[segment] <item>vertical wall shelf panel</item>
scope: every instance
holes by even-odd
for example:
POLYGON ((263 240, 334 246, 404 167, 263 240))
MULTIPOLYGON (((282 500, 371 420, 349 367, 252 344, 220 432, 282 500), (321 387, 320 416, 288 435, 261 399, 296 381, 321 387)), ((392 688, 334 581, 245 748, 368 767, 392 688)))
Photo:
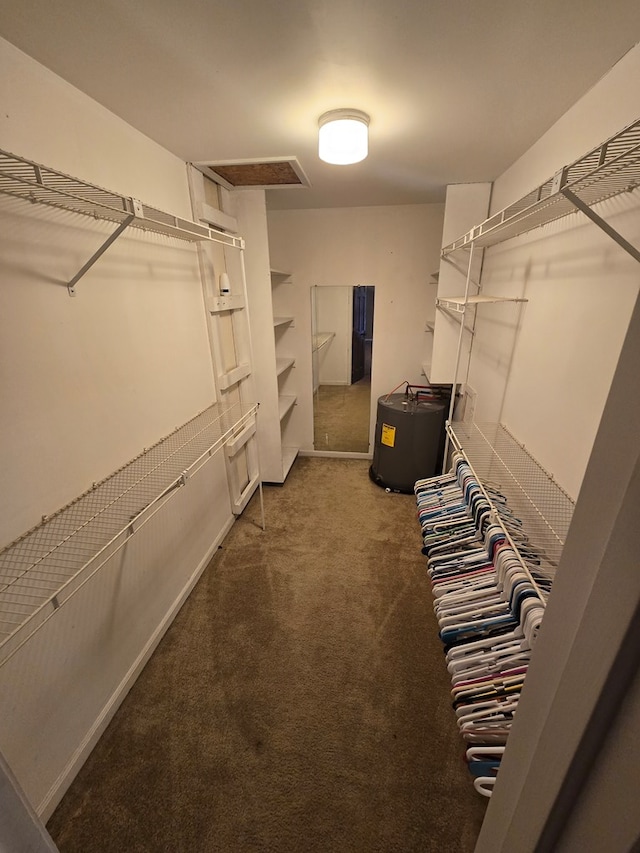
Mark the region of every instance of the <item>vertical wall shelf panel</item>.
MULTIPOLYGON (((290 423, 292 413, 297 401, 297 393, 292 393, 295 388, 295 357, 292 353, 287 335, 288 329, 295 329, 295 316, 274 314, 273 320, 275 340, 276 362, 276 376, 278 391, 278 413, 280 424, 280 444, 282 476, 283 483, 298 453, 298 446, 287 437, 294 431, 290 423)), ((272 290, 272 297, 280 307, 278 296, 278 291, 281 285, 291 285, 291 274, 282 271, 271 269, 270 274, 272 290)))

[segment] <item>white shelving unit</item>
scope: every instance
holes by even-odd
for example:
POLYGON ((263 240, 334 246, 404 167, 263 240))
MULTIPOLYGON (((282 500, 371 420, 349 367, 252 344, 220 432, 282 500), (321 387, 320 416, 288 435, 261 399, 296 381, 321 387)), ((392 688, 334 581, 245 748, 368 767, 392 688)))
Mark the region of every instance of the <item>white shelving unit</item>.
POLYGON ((250 318, 255 390, 255 398, 259 403, 257 441, 259 446, 262 483, 283 484, 299 451, 299 410, 295 403, 285 415, 281 416, 284 409, 279 397, 294 397, 299 400, 298 344, 300 333, 297 320, 301 316, 300 293, 294 288, 290 273, 273 267, 270 259, 266 223, 266 204, 263 190, 248 190, 233 194, 234 211, 241 229, 247 240, 245 255, 248 314, 250 318))
MULTIPOLYGON (((627 655, 638 643, 629 641, 637 624, 637 587, 625 585, 619 578, 630 575, 628 561, 612 556, 634 551, 634 536, 627 523, 636 509, 627 478, 633 476, 637 446, 632 416, 638 400, 627 390, 635 384, 638 325, 636 311, 631 318, 580 492, 561 579, 556 583, 524 691, 516 712, 519 722, 510 735, 496 790, 495 810, 488 813, 477 847, 483 850, 511 850, 528 830, 531 850, 539 843, 551 849, 566 823, 556 820, 558 814, 572 815, 562 795, 568 790, 579 791, 595 783, 590 762, 584 762, 585 744, 590 744, 592 756, 615 754, 614 737, 620 739, 621 725, 616 731, 619 709, 630 705, 635 670, 627 666, 627 655), (552 793, 532 822, 527 822, 530 802, 543 787, 552 793), (611 699, 611 685, 617 685, 616 697, 611 699)), ((633 204, 597 205, 622 193, 635 193, 633 215, 637 222, 637 193, 640 186, 640 121, 635 122, 516 202, 478 225, 442 249, 443 259, 459 269, 458 258, 468 249, 470 270, 473 253, 534 230, 579 211, 636 261, 640 260, 640 252, 602 217, 606 210, 630 210, 633 204)), ((499 485, 524 524, 529 537, 547 556, 546 570, 552 573, 560 560, 573 512, 573 502, 502 424, 448 424, 449 439, 471 463, 479 476, 499 485)), ((541 257, 557 259, 556 249, 584 242, 584 235, 557 236, 556 228, 548 230, 553 244, 541 257)), ((544 235, 536 232, 536 238, 512 256, 531 260, 544 235)), ((561 449, 573 433, 566 411, 559 425, 559 442, 561 449)), ((625 779, 626 767, 619 761, 610 775, 625 779)), ((611 798, 613 789, 600 779, 601 796, 611 798)), ((555 411, 550 407, 549 427, 554 430, 555 411)), ((614 289, 607 289, 607 299, 616 300, 614 289)), ((603 257, 606 251, 599 243, 597 257, 603 257)), ((529 290, 531 302, 537 297, 533 285, 529 290)), ((547 289, 545 306, 553 305, 547 289)), ((541 330, 542 323, 536 322, 529 329, 541 330)), ((540 446, 549 446, 548 435, 540 446)), ((614 276, 607 286, 621 279, 614 276)))
POLYGON ((478 284, 472 280, 474 253, 557 220, 580 210, 631 255, 640 262, 640 251, 611 227, 592 207, 597 204, 618 194, 635 190, 640 184, 640 119, 570 165, 559 170, 550 178, 525 196, 489 218, 443 248, 441 253, 443 260, 451 262, 461 273, 462 269, 451 257, 462 250, 468 250, 465 290, 464 295, 439 297, 436 304, 440 308, 460 317, 460 330, 453 382, 457 384, 463 335, 466 330, 473 335, 473 315, 471 323, 465 323, 466 313, 475 311, 479 305, 503 302, 525 302, 525 299, 495 297, 480 293, 478 284), (470 292, 473 285, 478 289, 478 294, 470 292))
MULTIPOLYGON (((519 200, 489 218, 443 248, 441 257, 446 261, 462 250, 468 250, 465 295, 457 297, 448 296, 437 299, 438 307, 461 315, 460 331, 454 376, 457 383, 466 311, 481 304, 528 301, 523 299, 504 299, 479 293, 471 295, 470 288, 475 285, 471 275, 474 250, 481 250, 543 226, 573 213, 582 212, 632 257, 640 262, 640 251, 615 230, 592 207, 618 194, 636 191, 640 185, 640 119, 570 165, 562 168, 551 178, 519 200)), ((558 563, 573 510, 573 501, 503 425, 453 422, 453 399, 446 439, 465 455, 480 477, 496 482, 505 490, 513 507, 525 520, 528 533, 544 551, 553 569, 558 563)))
MULTIPOLYGON (((273 320, 276 358, 276 376, 278 396, 278 413, 280 433, 280 448, 282 475, 276 482, 284 482, 298 454, 299 447, 295 437, 295 431, 290 423, 297 403, 297 392, 295 366, 296 362, 295 351, 290 330, 295 330, 295 316, 274 314, 273 320)), ((274 312, 288 307, 285 291, 291 284, 291 274, 273 268, 270 272, 274 312)))
POLYGON ((0 551, 0 667, 47 622, 83 585, 106 565, 111 557, 119 550, 225 446, 234 450, 255 425, 257 406, 237 403, 229 406, 214 404, 83 494, 0 551))
MULTIPOLYGON (((465 333, 469 336, 472 342, 475 334, 476 311, 479 306, 507 303, 526 303, 528 299, 517 297, 502 297, 479 293, 471 294, 469 288, 475 284, 472 280, 471 273, 473 258, 473 244, 471 244, 465 286, 465 292, 463 296, 455 296, 437 297, 436 302, 436 308, 446 312, 457 320, 459 324, 458 338, 452 384, 456 388, 460 387, 459 372, 463 349, 465 333)), ((456 394, 452 394, 449 409, 449 421, 452 422, 456 403, 456 394)), ((449 436, 447 436, 444 459, 446 464, 447 454, 449 443, 449 436)), ((423 368, 424 372, 428 377, 428 369, 423 368)), ((479 291, 480 284, 475 285, 479 291)))
MULTIPOLYGON (((257 404, 231 400, 215 403, 52 516, 44 517, 40 524, 0 551, 0 666, 72 597, 139 529, 224 446, 231 457, 244 447, 255 432, 257 404)), ((166 213, 134 199, 110 191, 0 149, 0 192, 20 199, 116 224, 116 229, 67 284, 69 293, 74 297, 76 284, 128 226, 195 243, 214 243, 242 251, 245 242, 239 236, 166 213)), ((208 307, 212 314, 243 308, 247 297, 227 295, 214 299, 208 307)), ((228 389, 250 374, 250 365, 244 362, 218 380, 220 388, 228 389)), ((240 498, 243 505, 260 483, 258 473, 240 498)))

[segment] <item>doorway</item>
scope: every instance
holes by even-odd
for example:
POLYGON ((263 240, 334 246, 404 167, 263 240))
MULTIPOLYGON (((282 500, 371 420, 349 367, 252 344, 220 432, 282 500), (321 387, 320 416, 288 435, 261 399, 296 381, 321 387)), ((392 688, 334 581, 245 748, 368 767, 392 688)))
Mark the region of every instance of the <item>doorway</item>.
POLYGON ((353 286, 352 356, 351 373, 351 385, 366 379, 370 384, 371 376, 371 354, 373 338, 373 320, 374 296, 375 288, 369 285, 353 286))

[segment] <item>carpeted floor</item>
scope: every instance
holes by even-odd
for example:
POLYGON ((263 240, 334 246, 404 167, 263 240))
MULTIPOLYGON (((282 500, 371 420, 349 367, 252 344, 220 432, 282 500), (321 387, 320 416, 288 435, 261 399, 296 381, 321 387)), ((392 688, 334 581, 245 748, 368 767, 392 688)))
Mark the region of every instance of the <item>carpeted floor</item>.
POLYGON ((369 453, 369 432, 371 387, 370 380, 365 379, 352 385, 320 385, 314 396, 314 449, 318 451, 360 452, 369 453))
POLYGON ((450 685, 436 628, 413 497, 387 493, 368 480, 368 461, 299 457, 283 487, 265 488, 267 531, 259 529, 257 495, 235 525, 47 826, 62 852, 97 853, 146 851, 304 853, 429 853, 472 852, 487 802, 475 793, 462 759, 463 749, 450 703, 450 685))

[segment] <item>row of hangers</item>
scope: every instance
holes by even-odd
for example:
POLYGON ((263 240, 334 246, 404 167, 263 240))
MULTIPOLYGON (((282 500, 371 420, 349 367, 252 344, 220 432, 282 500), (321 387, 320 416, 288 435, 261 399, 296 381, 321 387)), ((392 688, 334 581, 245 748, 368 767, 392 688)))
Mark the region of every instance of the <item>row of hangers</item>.
POLYGON ((455 452, 451 473, 417 481, 415 485, 418 518, 422 529, 423 547, 434 597, 434 611, 438 622, 452 684, 452 703, 461 735, 468 745, 465 756, 476 790, 485 796, 491 796, 526 674, 531 654, 541 623, 551 581, 541 568, 545 558, 529 542, 520 519, 512 511, 506 498, 495 485, 480 483, 463 455, 455 452))

